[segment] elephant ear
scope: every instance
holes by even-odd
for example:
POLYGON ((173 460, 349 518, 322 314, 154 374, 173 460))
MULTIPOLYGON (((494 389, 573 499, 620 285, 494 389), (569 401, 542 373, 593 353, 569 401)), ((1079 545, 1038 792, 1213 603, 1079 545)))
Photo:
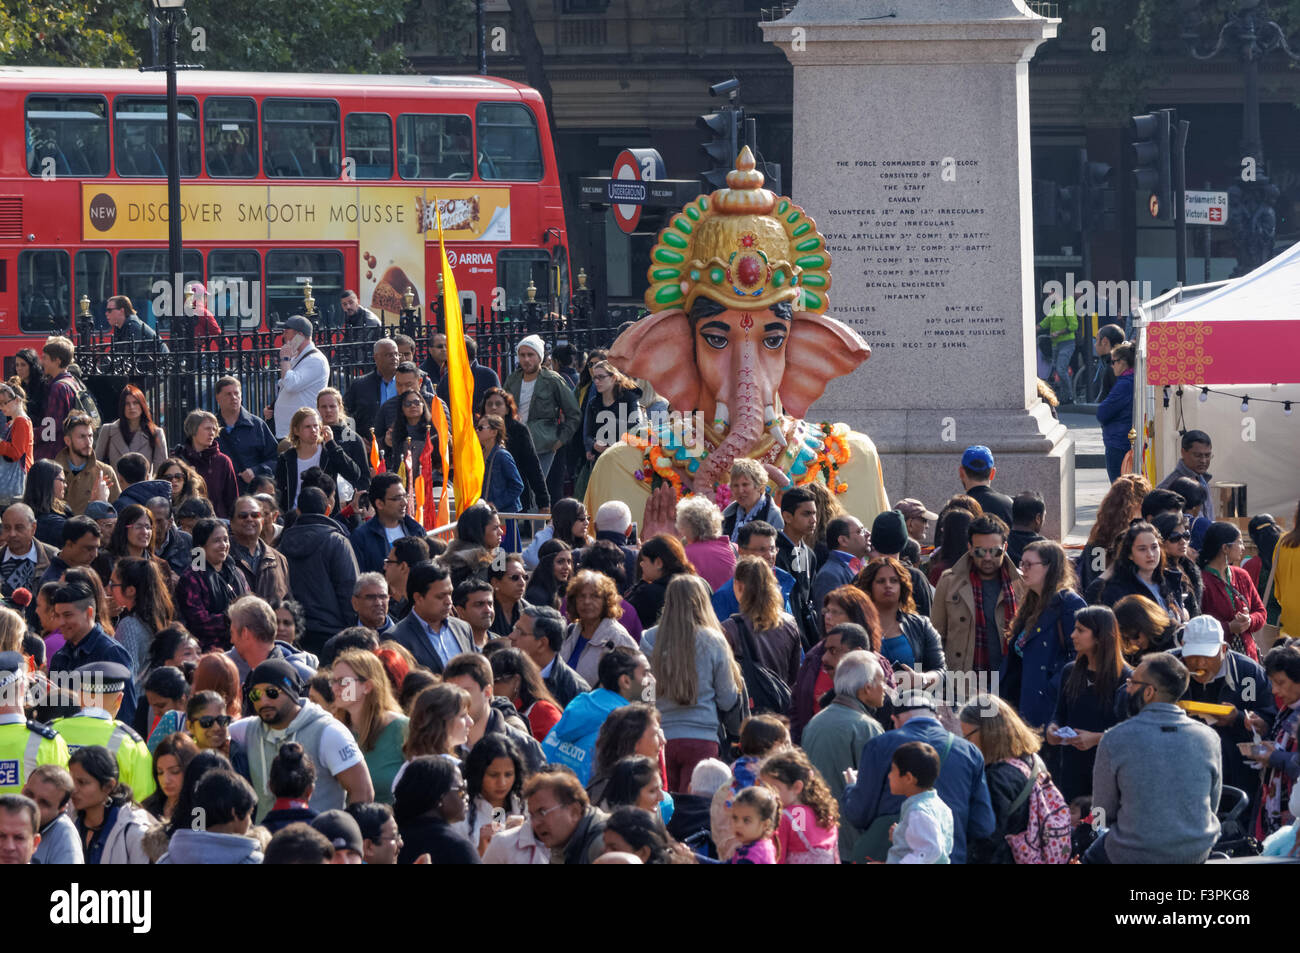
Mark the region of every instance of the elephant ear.
POLYGON ((798 418, 804 417, 812 403, 822 396, 828 381, 857 369, 870 355, 870 348, 855 331, 835 320, 813 312, 795 312, 786 351, 785 371, 779 389, 784 412, 798 418))
POLYGON ((629 377, 648 379, 658 394, 666 399, 671 407, 680 410, 695 410, 699 389, 699 378, 694 349, 694 338, 689 321, 682 310, 667 310, 642 318, 618 337, 608 352, 609 359, 629 377))

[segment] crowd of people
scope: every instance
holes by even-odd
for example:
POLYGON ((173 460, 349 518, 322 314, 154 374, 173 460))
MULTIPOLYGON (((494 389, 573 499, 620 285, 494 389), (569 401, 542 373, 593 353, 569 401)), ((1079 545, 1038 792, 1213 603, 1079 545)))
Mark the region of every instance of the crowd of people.
POLYGON ((1117 475, 1080 554, 1042 535, 1046 508, 1039 493, 995 490, 995 456, 979 445, 962 453, 951 497, 936 509, 907 498, 865 524, 820 483, 776 489, 755 460, 734 462, 726 509, 660 485, 641 514, 616 499, 589 513, 578 499, 588 466, 609 446, 609 415, 624 429, 658 399, 595 352, 579 371, 527 336, 504 386, 490 369, 473 364, 479 436, 488 465, 481 499, 460 511, 452 533, 427 532, 414 515, 406 448, 432 442, 446 385, 445 340, 432 340, 423 367, 399 337, 374 339, 375 369, 339 393, 302 317, 286 323, 280 397, 258 415, 244 408, 238 379, 217 382, 213 409, 189 413, 181 446, 169 448, 144 392, 125 387, 116 419, 99 427, 82 405, 72 343, 58 336, 22 359, 25 376, 0 385, 1 457, 22 471, 0 519, 0 858, 2 863, 1058 863, 1203 862, 1214 852, 1300 854, 1300 641, 1300 532, 1263 515, 1250 521, 1251 560, 1239 526, 1215 519, 1208 488, 1211 437, 1188 432, 1178 470, 1155 489, 1141 475, 1117 475), (528 507, 549 515, 544 529, 501 517, 528 507))

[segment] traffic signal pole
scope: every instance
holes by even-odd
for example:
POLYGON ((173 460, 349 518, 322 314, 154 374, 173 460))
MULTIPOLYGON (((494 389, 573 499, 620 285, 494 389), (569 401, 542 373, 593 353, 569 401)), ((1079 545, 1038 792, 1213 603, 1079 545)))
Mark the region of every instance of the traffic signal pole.
POLYGON ((1177 281, 1181 285, 1187 285, 1187 248, 1185 150, 1190 124, 1186 119, 1178 122, 1174 137, 1171 160, 1174 195, 1177 281))

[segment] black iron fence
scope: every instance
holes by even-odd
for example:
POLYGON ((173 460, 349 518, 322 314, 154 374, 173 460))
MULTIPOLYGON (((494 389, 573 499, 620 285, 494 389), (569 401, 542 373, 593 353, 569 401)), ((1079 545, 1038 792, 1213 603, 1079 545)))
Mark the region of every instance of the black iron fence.
MULTIPOLYGON (((121 392, 129 382, 143 390, 157 424, 163 428, 170 447, 183 441, 183 423, 191 409, 215 410, 216 382, 227 375, 240 381, 244 407, 256 416, 273 403, 278 389, 280 332, 243 332, 197 341, 174 334, 166 340, 114 341, 107 332, 91 330, 88 322, 79 322, 75 364, 107 423, 117 418, 121 392)), ((472 322, 466 314, 466 331, 476 341, 478 362, 495 370, 503 382, 515 368, 515 346, 527 335, 540 335, 550 354, 557 345, 570 344, 580 356, 612 343, 622 322, 636 318, 635 309, 612 309, 601 315, 594 313, 588 296, 578 296, 564 313, 549 312, 543 305, 527 303, 509 312, 481 309, 472 322)), ((359 331, 345 328, 318 329, 312 339, 330 364, 330 384, 344 393, 357 378, 374 370, 373 343, 378 336, 393 337, 404 333, 414 341, 416 363, 424 363, 432 336, 444 329, 436 304, 428 320, 416 310, 405 312, 396 324, 359 331)))

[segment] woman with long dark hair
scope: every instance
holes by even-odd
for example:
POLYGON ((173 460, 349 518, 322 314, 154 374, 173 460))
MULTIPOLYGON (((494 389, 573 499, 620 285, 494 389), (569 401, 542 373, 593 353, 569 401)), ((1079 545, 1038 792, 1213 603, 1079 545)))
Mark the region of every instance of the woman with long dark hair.
POLYGON ((118 559, 112 570, 108 592, 110 603, 118 612, 115 622, 115 637, 132 655, 134 674, 143 674, 149 664, 149 648, 155 634, 172 623, 174 610, 166 581, 153 561, 134 557, 118 559))
POLYGON ((452 540, 442 558, 451 572, 454 585, 472 577, 488 582, 495 552, 501 547, 504 536, 504 528, 495 506, 490 502, 480 499, 466 509, 459 515, 456 525, 456 539, 452 540))
POLYGON ((1078 796, 1090 794, 1097 746, 1103 733, 1119 721, 1115 702, 1117 694, 1134 670, 1125 662, 1115 613, 1105 605, 1082 608, 1074 615, 1074 627, 1070 635, 1075 656, 1061 671, 1061 687, 1053 716, 1044 734, 1048 745, 1059 746, 1059 762, 1052 774, 1067 802, 1078 796))
POLYGON ((528 427, 519 421, 517 405, 512 395, 502 387, 491 387, 484 392, 482 404, 479 410, 481 415, 496 415, 503 420, 506 432, 505 447, 515 461, 519 473, 531 497, 531 505, 541 512, 550 512, 550 498, 545 476, 541 471, 538 456, 528 427))
POLYGON ((185 500, 197 498, 208 500, 208 489, 206 483, 188 462, 176 457, 170 457, 156 470, 156 479, 167 480, 171 487, 171 498, 174 513, 185 500))
POLYGON ((936 535, 942 534, 943 544, 937 545, 930 557, 927 567, 927 577, 931 585, 936 585, 943 573, 967 552, 968 529, 975 517, 968 511, 962 508, 952 508, 944 511, 937 523, 936 535))
POLYGON ((39 357, 33 348, 22 348, 15 355, 15 381, 26 391, 26 404, 29 418, 35 421, 44 418, 48 384, 39 357))
POLYGON ((231 603, 249 592, 243 574, 229 557, 229 536, 227 527, 216 518, 203 518, 194 525, 192 536, 194 546, 202 550, 198 569, 192 564, 181 576, 176 588, 176 600, 180 618, 199 641, 204 652, 218 647, 223 651, 230 648, 229 619, 226 613, 231 603))
POLYGON ((1180 591, 1173 589, 1165 571, 1165 558, 1160 534, 1150 522, 1139 520, 1131 524, 1121 539, 1112 564, 1103 576, 1100 592, 1095 604, 1112 606, 1125 596, 1136 594, 1153 599, 1169 614, 1172 621, 1185 623, 1186 619, 1180 591))
POLYGON ((1184 610, 1185 618, 1189 619, 1199 614, 1203 591, 1203 583, 1200 571, 1195 562, 1188 554, 1192 532, 1188 520, 1182 514, 1167 512, 1153 516, 1151 522, 1161 536, 1161 544, 1165 558, 1165 574, 1169 587, 1184 610))
POLYGON ((32 509, 37 521, 35 538, 57 549, 61 548, 63 527, 71 512, 65 501, 66 479, 63 468, 51 460, 36 460, 28 471, 22 501, 32 509))
POLYGON ((1253 635, 1265 626, 1267 615, 1262 600, 1248 573, 1238 565, 1244 550, 1240 529, 1231 523, 1215 522, 1207 529, 1197 561, 1202 573, 1204 589, 1202 612, 1215 617, 1222 624, 1228 647, 1259 662, 1259 650, 1253 635))
MULTIPOLYGON (((386 466, 389 472, 396 473, 403 460, 408 440, 413 464, 418 462, 426 440, 432 432, 437 440, 432 424, 432 414, 428 402, 418 389, 403 394, 399 403, 398 414, 391 428, 391 445, 384 449, 386 466)), ((439 470, 438 479, 442 476, 439 470)))
POLYGON ((586 787, 592 805, 601 803, 618 761, 633 754, 645 756, 657 762, 665 744, 659 713, 654 705, 637 702, 614 709, 599 729, 596 743, 592 779, 586 787))
POLYGON ((121 510, 114 528, 95 565, 96 570, 103 566, 103 575, 107 576, 118 560, 125 558, 148 558, 156 565, 169 589, 173 587, 178 578, 168 563, 155 554, 153 545, 156 531, 156 522, 152 512, 141 504, 130 504, 121 510))
POLYGON ((1000 676, 1000 695, 1016 707, 1020 716, 1033 728, 1042 728, 1056 709, 1060 673, 1074 653, 1068 634, 1073 631, 1075 615, 1088 605, 1074 590, 1075 575, 1066 551, 1059 543, 1045 540, 1031 543, 1025 547, 1019 567, 1026 590, 1009 628, 1009 642, 1004 653, 1000 676))
POLYGON ((155 791, 141 802, 140 806, 163 824, 169 823, 173 815, 183 782, 185 770, 200 750, 194 740, 187 734, 181 731, 177 731, 161 739, 153 753, 153 772, 157 786, 155 791))
POLYGON ((625 432, 635 433, 641 429, 643 420, 640 404, 643 394, 641 388, 606 359, 589 365, 592 385, 584 404, 582 432, 586 458, 575 483, 575 495, 582 496, 592 469, 601 454, 620 440, 625 432))
POLYGON ((472 844, 476 844, 482 857, 494 832, 505 829, 510 818, 523 819, 527 811, 522 795, 523 786, 529 775, 528 766, 517 745, 506 734, 488 733, 474 746, 464 761, 463 769, 469 806, 464 832, 472 844))
POLYGON ((563 611, 563 596, 574 569, 571 548, 561 540, 550 539, 537 550, 539 558, 536 568, 531 574, 524 598, 531 605, 544 605, 563 611))
POLYGON ((95 447, 96 458, 113 466, 125 453, 136 452, 142 454, 150 463, 151 468, 156 469, 169 457, 165 434, 153 421, 145 396, 139 388, 128 383, 120 393, 118 405, 118 419, 102 426, 96 438, 95 447))
POLYGON ((673 578, 682 573, 695 574, 695 568, 689 560, 681 543, 676 537, 661 534, 650 537, 642 545, 637 559, 638 580, 628 591, 625 598, 635 611, 644 629, 657 625, 667 587, 673 578))
POLYGON ((1177 637, 1180 626, 1172 621, 1164 610, 1150 598, 1139 595, 1131 595, 1120 599, 1112 608, 1117 620, 1121 646, 1125 659, 1135 667, 1147 654, 1170 651, 1176 647, 1177 637))
POLYGON ((403 842, 397 863, 410 864, 423 854, 428 854, 433 864, 481 864, 479 854, 469 840, 455 830, 454 825, 465 820, 468 810, 465 785, 459 767, 452 761, 438 756, 420 756, 408 763, 395 785, 393 811, 403 842))
POLYGON ((575 499, 563 498, 553 505, 551 515, 553 530, 551 537, 565 542, 573 548, 585 547, 591 540, 588 534, 591 520, 585 506, 575 499))
POLYGON ((939 634, 928 618, 918 613, 913 596, 910 572, 899 560, 891 556, 873 558, 860 572, 853 584, 867 594, 877 610, 882 638, 880 652, 890 663, 900 686, 928 690, 939 683, 947 667, 939 634))
POLYGON ((85 864, 147 864, 148 858, 141 844, 146 832, 155 825, 149 813, 134 803, 134 795, 129 785, 121 782, 116 757, 103 746, 91 745, 78 748, 69 758, 68 768, 73 780, 72 805, 76 812, 76 827, 81 840, 85 864))
POLYGON ((562 716, 562 707, 547 688, 537 665, 519 649, 511 647, 495 651, 490 658, 494 679, 493 695, 508 698, 526 719, 536 740, 541 742, 562 716))

